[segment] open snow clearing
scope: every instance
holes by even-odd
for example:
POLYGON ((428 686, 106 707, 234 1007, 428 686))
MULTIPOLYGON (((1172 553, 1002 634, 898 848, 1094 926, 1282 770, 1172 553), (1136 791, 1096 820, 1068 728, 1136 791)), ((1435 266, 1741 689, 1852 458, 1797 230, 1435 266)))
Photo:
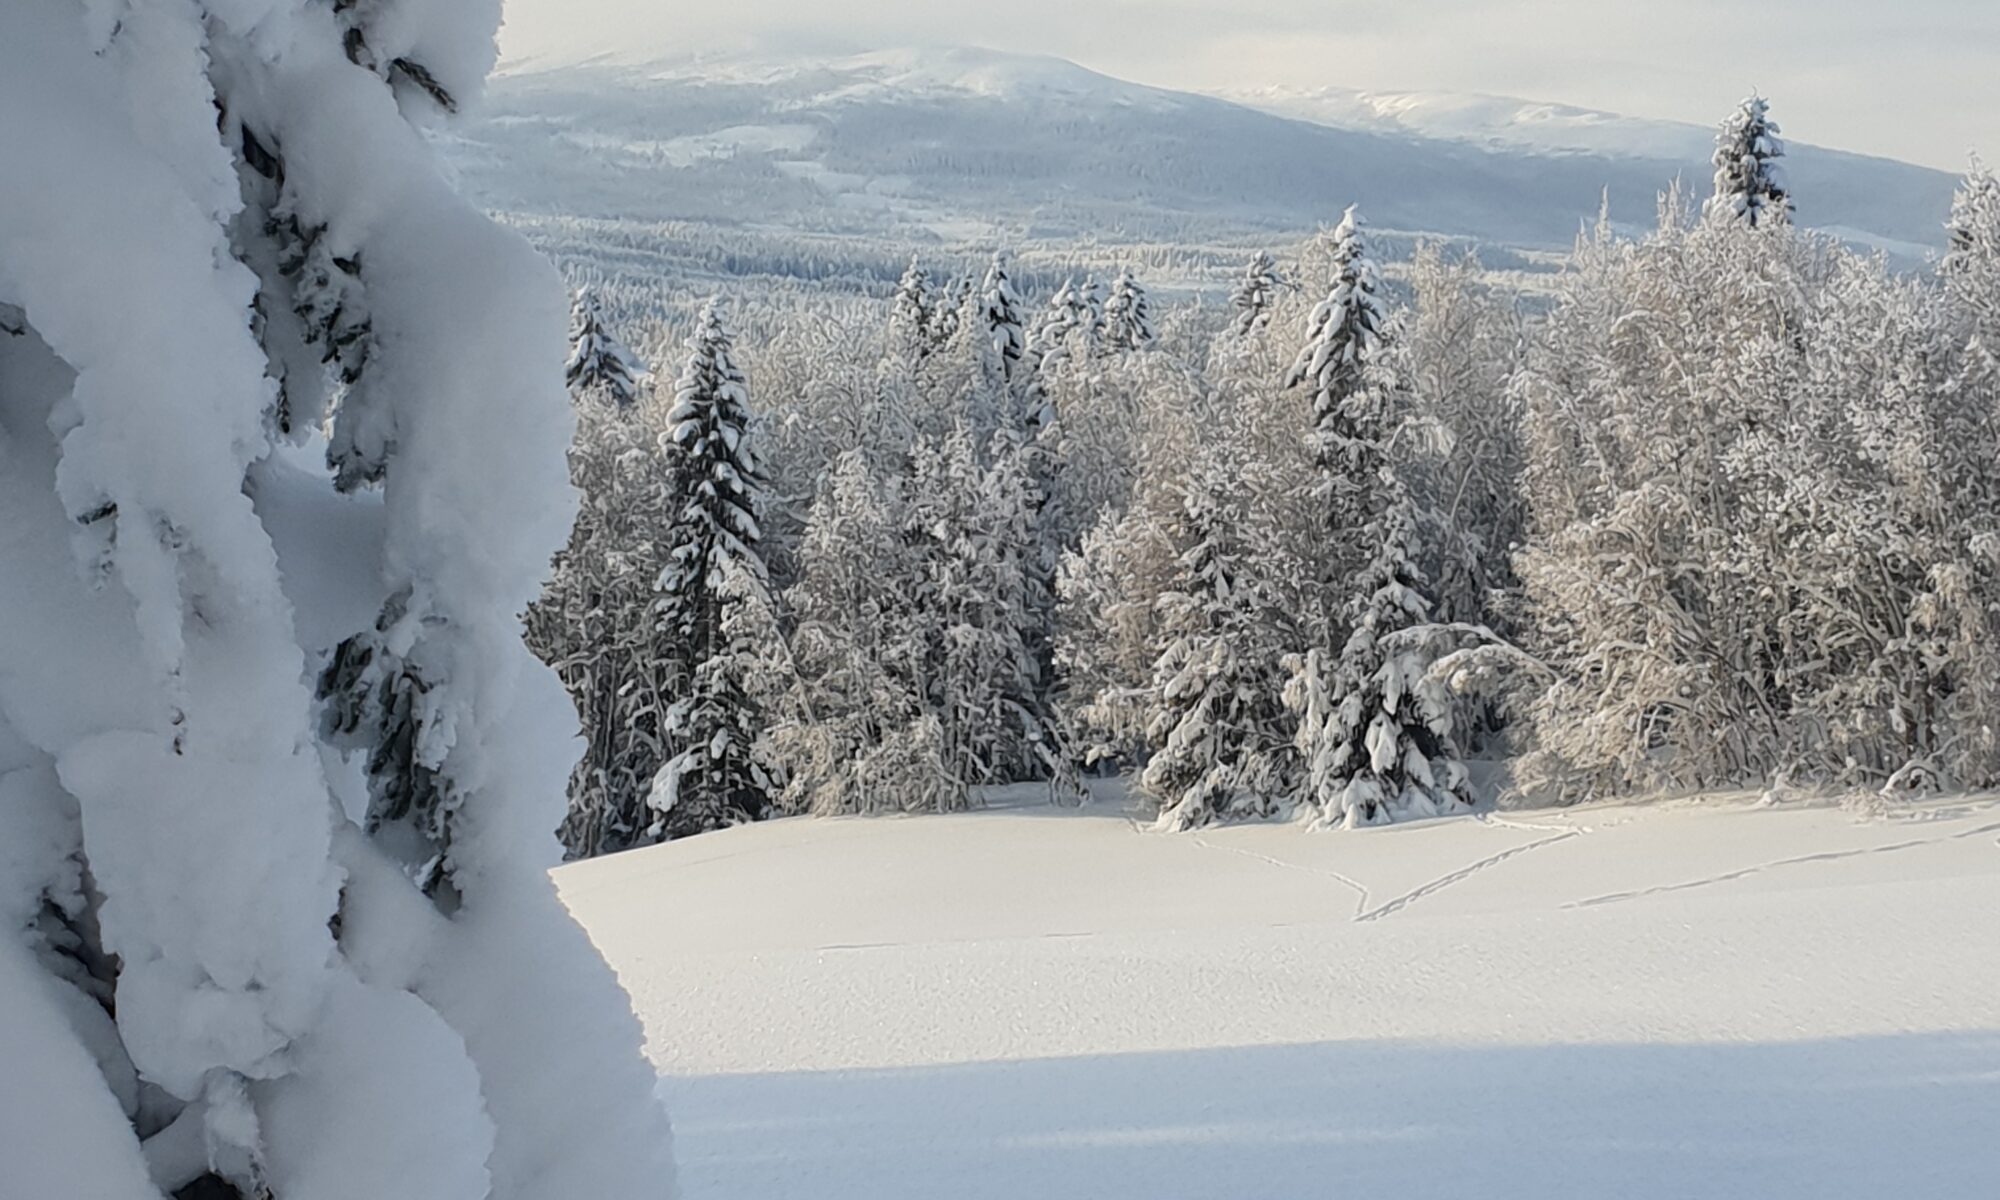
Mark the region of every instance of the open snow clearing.
POLYGON ((561 869, 560 891, 634 995, 674 1114, 684 1184, 690 1198, 1014 1198, 1431 1197, 1991 1197, 2000 1166, 2000 799, 1959 797, 1874 813, 1724 800, 1482 816, 1344 833, 1271 825, 1156 834, 1114 797, 1068 812, 1009 795, 990 810, 956 816, 769 822, 561 869))

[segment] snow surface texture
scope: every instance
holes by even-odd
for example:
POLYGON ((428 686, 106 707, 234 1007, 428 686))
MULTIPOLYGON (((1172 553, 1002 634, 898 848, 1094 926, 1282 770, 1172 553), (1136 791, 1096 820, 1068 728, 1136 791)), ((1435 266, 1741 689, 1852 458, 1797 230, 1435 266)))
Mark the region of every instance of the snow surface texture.
MULTIPOLYGON (((1380 229, 1475 238, 1492 245, 1564 250, 1608 195, 1614 219, 1637 229, 1653 222, 1656 196, 1675 179, 1706 181, 1714 130, 1497 99, 1336 94, 1211 97, 1132 84, 1053 58, 940 46, 829 59, 770 52, 662 60, 643 51, 573 63, 527 62, 502 71, 484 113, 457 128, 445 148, 480 201, 503 212, 634 221, 716 221, 913 242, 964 239, 1022 244, 1024 237, 1174 242, 1308 233, 1357 202, 1380 229)), ((1790 160, 1802 221, 1916 257, 1939 245, 1954 180, 1942 171, 1800 145, 1790 160)))
POLYGON ((0 1038, 0 1195, 115 1200, 214 1185, 290 1200, 524 1200, 672 1195, 669 1135, 638 1052, 638 1023, 547 880, 575 724, 564 694, 520 643, 518 612, 535 594, 574 507, 562 466, 571 413, 561 389, 562 291, 550 266, 451 191, 416 125, 474 92, 492 62, 498 2, 346 5, 269 0, 139 5, 90 0, 0 7, 0 369, 0 1038), (314 685, 332 647, 380 631, 377 663, 421 665, 421 711, 381 740, 410 748, 402 776, 445 781, 432 843, 378 815, 361 768, 374 728, 334 745, 314 685), (338 308, 368 310, 342 344, 370 351, 338 392, 333 441, 384 488, 338 495, 319 434, 320 352, 303 341, 314 255, 339 266, 338 308), (287 228, 305 245, 291 269, 272 266, 287 228))
POLYGON ((1332 835, 1267 825, 1181 835, 1147 834, 1110 798, 1074 814, 1022 799, 1022 807, 938 818, 781 821, 560 869, 560 891, 635 994, 676 1115, 683 1184, 689 1198, 1198 1200, 1343 1196, 1809 1200, 1990 1197, 2000 1165, 2000 956, 1991 916, 2000 904, 2000 801, 1984 797, 1897 808, 1886 815, 1724 801, 1467 818, 1332 835))

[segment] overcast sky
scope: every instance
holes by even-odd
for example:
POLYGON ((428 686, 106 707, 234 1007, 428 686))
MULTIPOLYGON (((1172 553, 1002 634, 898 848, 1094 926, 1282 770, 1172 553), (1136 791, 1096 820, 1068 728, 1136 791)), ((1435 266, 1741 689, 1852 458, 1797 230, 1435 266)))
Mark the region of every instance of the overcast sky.
POLYGON ((1752 87, 1769 95, 1788 135, 1802 141, 1892 156, 1957 170, 1975 148, 2000 161, 2000 0, 1303 0, 725 0, 505 0, 508 24, 501 41, 507 58, 639 49, 664 55, 776 41, 809 51, 859 51, 915 44, 964 44, 1057 55, 1121 78, 1189 91, 1279 85, 1485 92, 1580 105, 1634 115, 1713 123, 1752 87))

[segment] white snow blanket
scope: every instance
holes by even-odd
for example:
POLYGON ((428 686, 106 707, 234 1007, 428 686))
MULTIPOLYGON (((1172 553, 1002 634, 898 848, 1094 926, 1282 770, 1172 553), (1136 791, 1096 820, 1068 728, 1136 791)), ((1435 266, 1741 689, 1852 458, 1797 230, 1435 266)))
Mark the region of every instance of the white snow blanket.
POLYGON ((1762 807, 1743 799, 1459 819, 1334 834, 1273 825, 1176 836, 1146 832, 1112 799, 1074 813, 1023 805, 961 816, 776 822, 560 869, 560 890, 635 995, 675 1114, 684 1188, 690 1198, 1175 1200, 1338 1196, 1687 1198, 1991 1197, 2000 1174, 2000 801, 1962 798, 1866 815, 1835 808, 1762 807))

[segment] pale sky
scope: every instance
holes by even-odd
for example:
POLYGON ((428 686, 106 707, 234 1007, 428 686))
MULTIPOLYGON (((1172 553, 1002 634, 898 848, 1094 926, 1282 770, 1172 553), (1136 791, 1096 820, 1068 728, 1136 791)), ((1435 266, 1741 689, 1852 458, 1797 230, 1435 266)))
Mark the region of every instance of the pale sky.
POLYGON ((1712 125, 1753 87, 1768 95, 1788 137, 1960 170, 1973 150, 2000 161, 2000 0, 989 0, 507 0, 502 52, 510 59, 621 50, 667 55, 773 42, 812 51, 852 52, 931 43, 1057 55, 1122 79, 1197 91, 1275 85, 1491 93, 1712 125))

